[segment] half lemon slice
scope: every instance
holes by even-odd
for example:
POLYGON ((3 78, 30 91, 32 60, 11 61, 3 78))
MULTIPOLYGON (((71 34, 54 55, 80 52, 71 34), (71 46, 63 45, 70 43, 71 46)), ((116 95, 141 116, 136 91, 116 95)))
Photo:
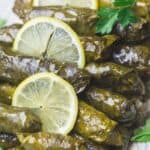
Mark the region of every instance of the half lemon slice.
POLYGON ((22 82, 17 88, 13 96, 12 106, 32 108, 34 113, 41 119, 42 125, 42 130, 46 132, 52 133, 67 134, 71 131, 74 126, 77 117, 78 107, 78 102, 77 97, 73 88, 69 83, 58 76, 52 73, 41 73, 31 76, 22 82))
POLYGON ((66 5, 70 6, 75 7, 80 7, 94 9, 98 9, 99 0, 33 0, 33 6, 52 6, 50 5, 55 6, 59 5, 64 6, 68 6, 66 5))
POLYGON ((21 28, 16 37, 13 46, 13 51, 23 55, 30 56, 40 57, 44 54, 49 58, 57 60, 63 63, 71 63, 76 65, 80 68, 83 68, 85 64, 85 56, 84 51, 82 45, 78 36, 68 25, 61 21, 50 17, 38 17, 31 20, 24 24, 25 25, 21 28))

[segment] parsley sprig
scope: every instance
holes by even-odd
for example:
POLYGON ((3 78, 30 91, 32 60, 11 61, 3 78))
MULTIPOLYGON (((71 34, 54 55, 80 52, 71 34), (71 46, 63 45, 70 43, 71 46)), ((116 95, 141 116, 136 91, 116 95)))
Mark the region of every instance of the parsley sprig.
POLYGON ((135 131, 135 135, 131 138, 131 141, 136 142, 149 142, 150 140, 150 119, 146 121, 146 125, 145 126, 140 128, 135 131))
POLYGON ((97 22, 96 31, 97 33, 106 34, 110 33, 112 30, 115 24, 118 22, 121 24, 122 28, 124 28, 130 24, 132 23, 136 23, 138 20, 138 19, 135 15, 132 9, 136 1, 134 0, 115 0, 114 3, 115 8, 102 7, 98 12, 98 14, 100 17, 99 21, 97 22))
POLYGON ((134 5, 136 2, 136 0, 116 0, 113 2, 114 6, 119 7, 125 7, 129 6, 129 7, 134 5))

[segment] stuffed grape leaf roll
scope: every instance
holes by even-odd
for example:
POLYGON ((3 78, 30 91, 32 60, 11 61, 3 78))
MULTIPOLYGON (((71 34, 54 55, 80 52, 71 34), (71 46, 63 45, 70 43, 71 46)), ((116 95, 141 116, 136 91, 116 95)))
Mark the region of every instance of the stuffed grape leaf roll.
MULTIPOLYGON (((84 49, 85 50, 86 60, 87 63, 94 61, 101 61, 99 62, 105 61, 109 59, 112 53, 112 48, 115 43, 118 39, 119 38, 115 35, 106 35, 101 37, 95 36, 81 36, 80 39, 84 49)), ((21 24, 12 24, 14 25, 7 26, 0 29, 0 45, 3 46, 10 46, 10 50, 13 45, 13 43, 17 34, 22 26, 21 24)))
POLYGON ((21 135, 18 135, 19 138, 20 136, 21 147, 25 150, 87 150, 84 144, 85 144, 84 142, 77 140, 77 139, 70 136, 61 135, 57 134, 53 134, 41 132, 37 133, 21 135), (23 138, 21 137, 24 136, 23 138))
POLYGON ((25 57, 9 55, 4 52, 6 50, 1 49, 0 52, 0 80, 2 81, 6 81, 9 83, 16 85, 22 81, 29 76, 36 73, 43 72, 52 72, 57 74, 72 84, 76 91, 78 93, 82 92, 86 88, 90 81, 90 77, 88 73, 84 70, 82 69, 78 69, 75 65, 69 64, 65 64, 57 62, 54 60, 33 58, 31 57, 25 57))
POLYGON ((103 112, 113 119, 118 121, 121 122, 133 122, 135 120, 136 116, 136 110, 134 104, 129 100, 123 96, 120 95, 112 92, 108 90, 102 89, 95 87, 90 87, 86 93, 88 101, 90 104, 99 110, 103 112))
POLYGON ((115 35, 107 35, 99 37, 97 36, 84 36, 80 37, 81 41, 82 44, 85 51, 86 57, 86 61, 87 63, 94 62, 96 61, 101 62, 105 61, 109 59, 112 53, 112 48, 114 44, 118 39, 119 38, 115 35))
POLYGON ((12 102, 12 97, 14 92, 16 88, 16 87, 11 85, 7 83, 1 83, 0 86, 0 103, 2 103, 10 105, 12 102))
POLYGON ((142 81, 141 80, 138 75, 134 70, 133 68, 126 67, 122 65, 116 64, 111 62, 107 62, 105 63, 91 63, 86 66, 86 69, 88 73, 92 76, 93 80, 92 80, 95 84, 99 86, 99 87, 112 89, 113 91, 118 92, 124 95, 144 95, 145 93, 145 88, 142 81))
POLYGON ((12 24, 14 25, 7 26, 0 29, 0 45, 7 46, 12 46, 12 44, 18 32, 22 25, 20 24, 12 24))
POLYGON ((20 142, 18 138, 15 134, 6 133, 4 132, 0 132, 0 145, 1 147, 6 149, 18 146, 19 144, 20 146, 20 142))
POLYGON ((118 123, 114 121, 109 118, 103 113, 99 111, 98 111, 84 102, 82 101, 80 101, 79 104, 79 112, 78 116, 74 130, 77 133, 86 138, 98 143, 106 143, 107 145, 107 140, 116 126, 117 124, 118 123))
POLYGON ((15 5, 14 10, 15 13, 25 22, 33 18, 41 16, 47 16, 56 18, 63 21, 71 26, 78 34, 83 35, 90 35, 95 33, 95 27, 98 17, 96 12, 97 11, 86 8, 75 8, 59 6, 55 6, 37 7, 33 7, 27 8, 29 7, 24 8, 20 8, 20 5, 15 5))
POLYGON ((20 108, 6 105, 4 104, 0 104, 0 132, 16 133, 17 132, 36 132, 41 130, 41 123, 38 117, 32 113, 29 109, 24 108, 20 108))
POLYGON ((150 69, 150 46, 138 45, 121 45, 116 47, 113 53, 113 58, 116 63, 130 67, 132 67, 138 70, 139 71, 149 71, 150 69))
POLYGON ((118 23, 114 28, 112 32, 113 33, 119 36, 125 41, 129 43, 138 43, 143 41, 147 39, 148 38, 150 38, 150 21, 149 21, 145 19, 139 19, 141 20, 136 23, 130 25, 124 29, 122 28, 121 24, 118 23))

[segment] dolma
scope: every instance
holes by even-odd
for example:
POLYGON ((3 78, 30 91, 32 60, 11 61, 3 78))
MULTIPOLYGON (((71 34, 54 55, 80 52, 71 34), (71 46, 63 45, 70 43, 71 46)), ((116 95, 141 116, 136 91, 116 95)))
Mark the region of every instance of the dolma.
POLYGON ((146 86, 146 92, 147 90, 146 94, 147 93, 146 97, 147 95, 147 99, 150 98, 150 78, 146 84, 145 82, 146 86))
POLYGON ((143 45, 149 48, 150 48, 150 38, 148 38, 148 39, 143 41, 141 45, 143 45))
MULTIPOLYGON (((115 35, 106 35, 101 37, 95 36, 81 36, 80 39, 82 44, 85 51, 86 57, 86 62, 99 61, 105 61, 109 59, 112 53, 112 47, 114 43, 118 40, 118 37, 115 35)), ((8 26, 1 29, 0 30, 0 44, 3 46, 12 46, 15 39, 16 35, 19 31, 22 26, 21 24, 13 24, 15 25, 8 26), (13 34, 12 36, 12 31, 14 31, 13 34)))
POLYGON ((78 93, 82 92, 87 86, 88 85, 90 81, 90 77, 88 73, 84 70, 81 70, 79 69, 75 66, 71 64, 64 64, 57 62, 53 60, 50 60, 27 57, 16 56, 12 56, 7 54, 2 50, 0 52, 0 79, 1 81, 5 81, 10 83, 16 85, 29 76, 36 73, 43 72, 52 72, 57 74, 72 84, 76 91, 78 93))
POLYGON ((127 95, 144 95, 145 93, 145 88, 142 81, 141 80, 136 72, 131 68, 116 64, 111 62, 106 62, 108 63, 91 63, 86 66, 86 68, 87 72, 91 75, 93 79, 93 83, 100 87, 104 88, 108 88, 115 92, 119 92, 120 94, 127 95))
POLYGON ((20 5, 20 9, 27 8, 33 7, 32 6, 33 0, 15 0, 14 7, 18 7, 18 9, 20 5))
POLYGON ((138 43, 143 41, 148 38, 150 38, 150 21, 144 20, 146 19, 142 19, 136 23, 130 25, 125 28, 122 28, 121 24, 117 23, 112 32, 112 33, 117 35, 119 36, 125 41, 129 43, 138 43))
POLYGON ((78 140, 77 139, 70 136, 66 136, 57 134, 52 134, 41 132, 37 133, 36 133, 25 135, 23 141, 21 138, 21 147, 25 150, 86 150, 86 148, 83 142, 78 140))
POLYGON ((0 104, 0 132, 16 133, 17 132, 36 132, 41 130, 41 123, 37 116, 34 115, 30 110, 23 108, 19 108, 11 106, 6 105, 4 104, 0 104))
POLYGON ((86 149, 89 150, 108 150, 108 148, 104 146, 97 144, 94 143, 90 141, 89 140, 86 144, 86 149))
POLYGON ((145 121, 147 116, 147 112, 144 110, 147 110, 145 106, 146 105, 147 105, 144 101, 140 101, 142 100, 138 97, 134 97, 133 100, 134 103, 137 111, 136 119, 133 125, 135 127, 133 128, 138 128, 140 126, 144 126, 145 125, 145 121))
POLYGON ((107 87, 108 86, 113 86, 116 82, 120 80, 120 78, 124 76, 133 71, 134 70, 127 67, 122 66, 111 62, 107 62, 105 63, 91 63, 87 64, 86 69, 88 73, 92 76, 92 78, 96 80, 96 82, 98 82, 107 87))
POLYGON ((12 24, 14 25, 7 26, 0 29, 0 45, 7 46, 12 46, 12 44, 18 32, 22 25, 18 24, 12 24))
POLYGON ((78 134, 88 139, 94 141, 92 142, 96 142, 100 144, 103 143, 107 144, 107 140, 116 126, 117 124, 117 123, 109 118, 103 113, 99 111, 98 111, 84 102, 82 101, 80 101, 79 104, 79 112, 75 127, 74 126, 74 131, 78 134))
POLYGON ((85 143, 86 149, 87 150, 108 150, 108 147, 101 144, 101 145, 91 141, 91 140, 86 139, 84 138, 80 135, 74 132, 75 133, 73 133, 70 135, 80 141, 83 141, 85 143))
POLYGON ((149 18, 150 20, 150 1, 148 0, 137 0, 136 5, 136 7, 134 7, 134 11, 136 14, 136 15, 146 19, 150 21, 149 18))
POLYGON ((0 147, 4 148, 5 149, 6 149, 18 146, 19 144, 20 146, 20 143, 18 137, 16 135, 8 133, 0 132, 0 147))
POLYGON ((0 86, 0 103, 9 104, 9 106, 12 102, 12 97, 14 92, 16 88, 16 87, 11 85, 7 83, 1 83, 0 86))
POLYGON ((112 133, 107 142, 108 142, 110 146, 111 146, 109 150, 120 150, 118 149, 123 150, 127 150, 128 148, 129 143, 131 135, 132 135, 132 131, 126 128, 121 125, 119 125, 119 127, 118 125, 112 133))
POLYGON ((132 67, 138 70, 139 71, 149 71, 150 69, 150 47, 141 45, 122 45, 117 47, 116 47, 113 53, 113 58, 116 63, 130 67, 132 67))
POLYGON ((113 88, 113 90, 119 93, 129 97, 129 98, 135 96, 145 96, 146 92, 144 83, 143 82, 137 73, 133 72, 131 73, 126 75, 121 78, 118 82, 118 84, 116 81, 116 85, 113 88))
MULTIPOLYGON (((142 77, 142 80, 143 80, 145 87, 146 92, 145 92, 144 101, 148 101, 150 99, 150 74, 149 74, 149 76, 146 76, 145 75, 142 77)), ((150 72, 149 72, 150 73, 150 72)))
POLYGON ((84 36, 80 38, 81 40, 81 42, 85 51, 86 57, 86 61, 87 63, 95 61, 105 61, 109 59, 112 53, 112 47, 114 43, 118 40, 118 37, 114 35, 106 35, 101 37, 95 36, 84 36))
POLYGON ((89 103, 97 109, 103 112, 109 116, 111 118, 120 122, 124 122, 122 123, 129 122, 133 122, 135 120, 136 116, 136 110, 134 104, 126 98, 125 97, 107 90, 94 87, 90 87, 86 93, 87 99, 89 103))
POLYGON ((96 23, 98 18, 97 13, 95 10, 93 10, 86 8, 75 8, 60 6, 53 6, 39 7, 27 8, 29 7, 23 8, 25 7, 21 5, 15 5, 13 11, 25 22, 35 17, 42 16, 47 16, 56 18, 65 22, 71 26, 78 34, 83 35, 88 35, 95 34, 95 29, 96 23))

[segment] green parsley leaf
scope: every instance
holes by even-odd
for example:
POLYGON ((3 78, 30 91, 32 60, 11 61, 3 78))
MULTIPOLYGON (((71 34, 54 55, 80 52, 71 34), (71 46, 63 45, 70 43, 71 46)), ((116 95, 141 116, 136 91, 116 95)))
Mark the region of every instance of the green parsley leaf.
POLYGON ((98 13, 98 14, 101 18, 100 19, 97 23, 96 30, 97 33, 101 33, 103 34, 107 33, 107 34, 111 32, 114 25, 118 19, 119 11, 117 9, 107 8, 101 8, 99 12, 98 13))
POLYGON ((133 6, 135 4, 136 0, 114 0, 113 4, 115 4, 113 5, 117 7, 121 7, 124 6, 122 7, 133 6))
POLYGON ((7 22, 6 19, 0 18, 0 28, 4 26, 6 23, 7 22))
POLYGON ((139 20, 138 19, 130 8, 124 8, 121 10, 120 11, 118 18, 119 22, 122 26, 124 28, 130 24, 131 23, 135 23, 139 20))
POLYGON ((133 12, 131 7, 116 8, 112 8, 102 7, 98 12, 98 14, 100 18, 97 23, 96 28, 96 33, 107 34, 111 32, 114 26, 117 22, 121 24, 122 28, 124 28, 130 24, 135 23, 139 20, 138 19, 133 12))
POLYGON ((107 17, 108 15, 112 15, 108 13, 115 13, 116 11, 116 9, 109 8, 105 7, 103 7, 98 11, 98 15, 101 17, 107 17))
POLYGON ((141 136, 140 136, 137 138, 132 139, 133 142, 150 142, 150 135, 143 135, 141 136))
POLYGON ((131 138, 131 141, 136 142, 149 142, 150 140, 150 119, 146 121, 146 125, 144 127, 140 128, 135 131, 135 135, 131 138))

